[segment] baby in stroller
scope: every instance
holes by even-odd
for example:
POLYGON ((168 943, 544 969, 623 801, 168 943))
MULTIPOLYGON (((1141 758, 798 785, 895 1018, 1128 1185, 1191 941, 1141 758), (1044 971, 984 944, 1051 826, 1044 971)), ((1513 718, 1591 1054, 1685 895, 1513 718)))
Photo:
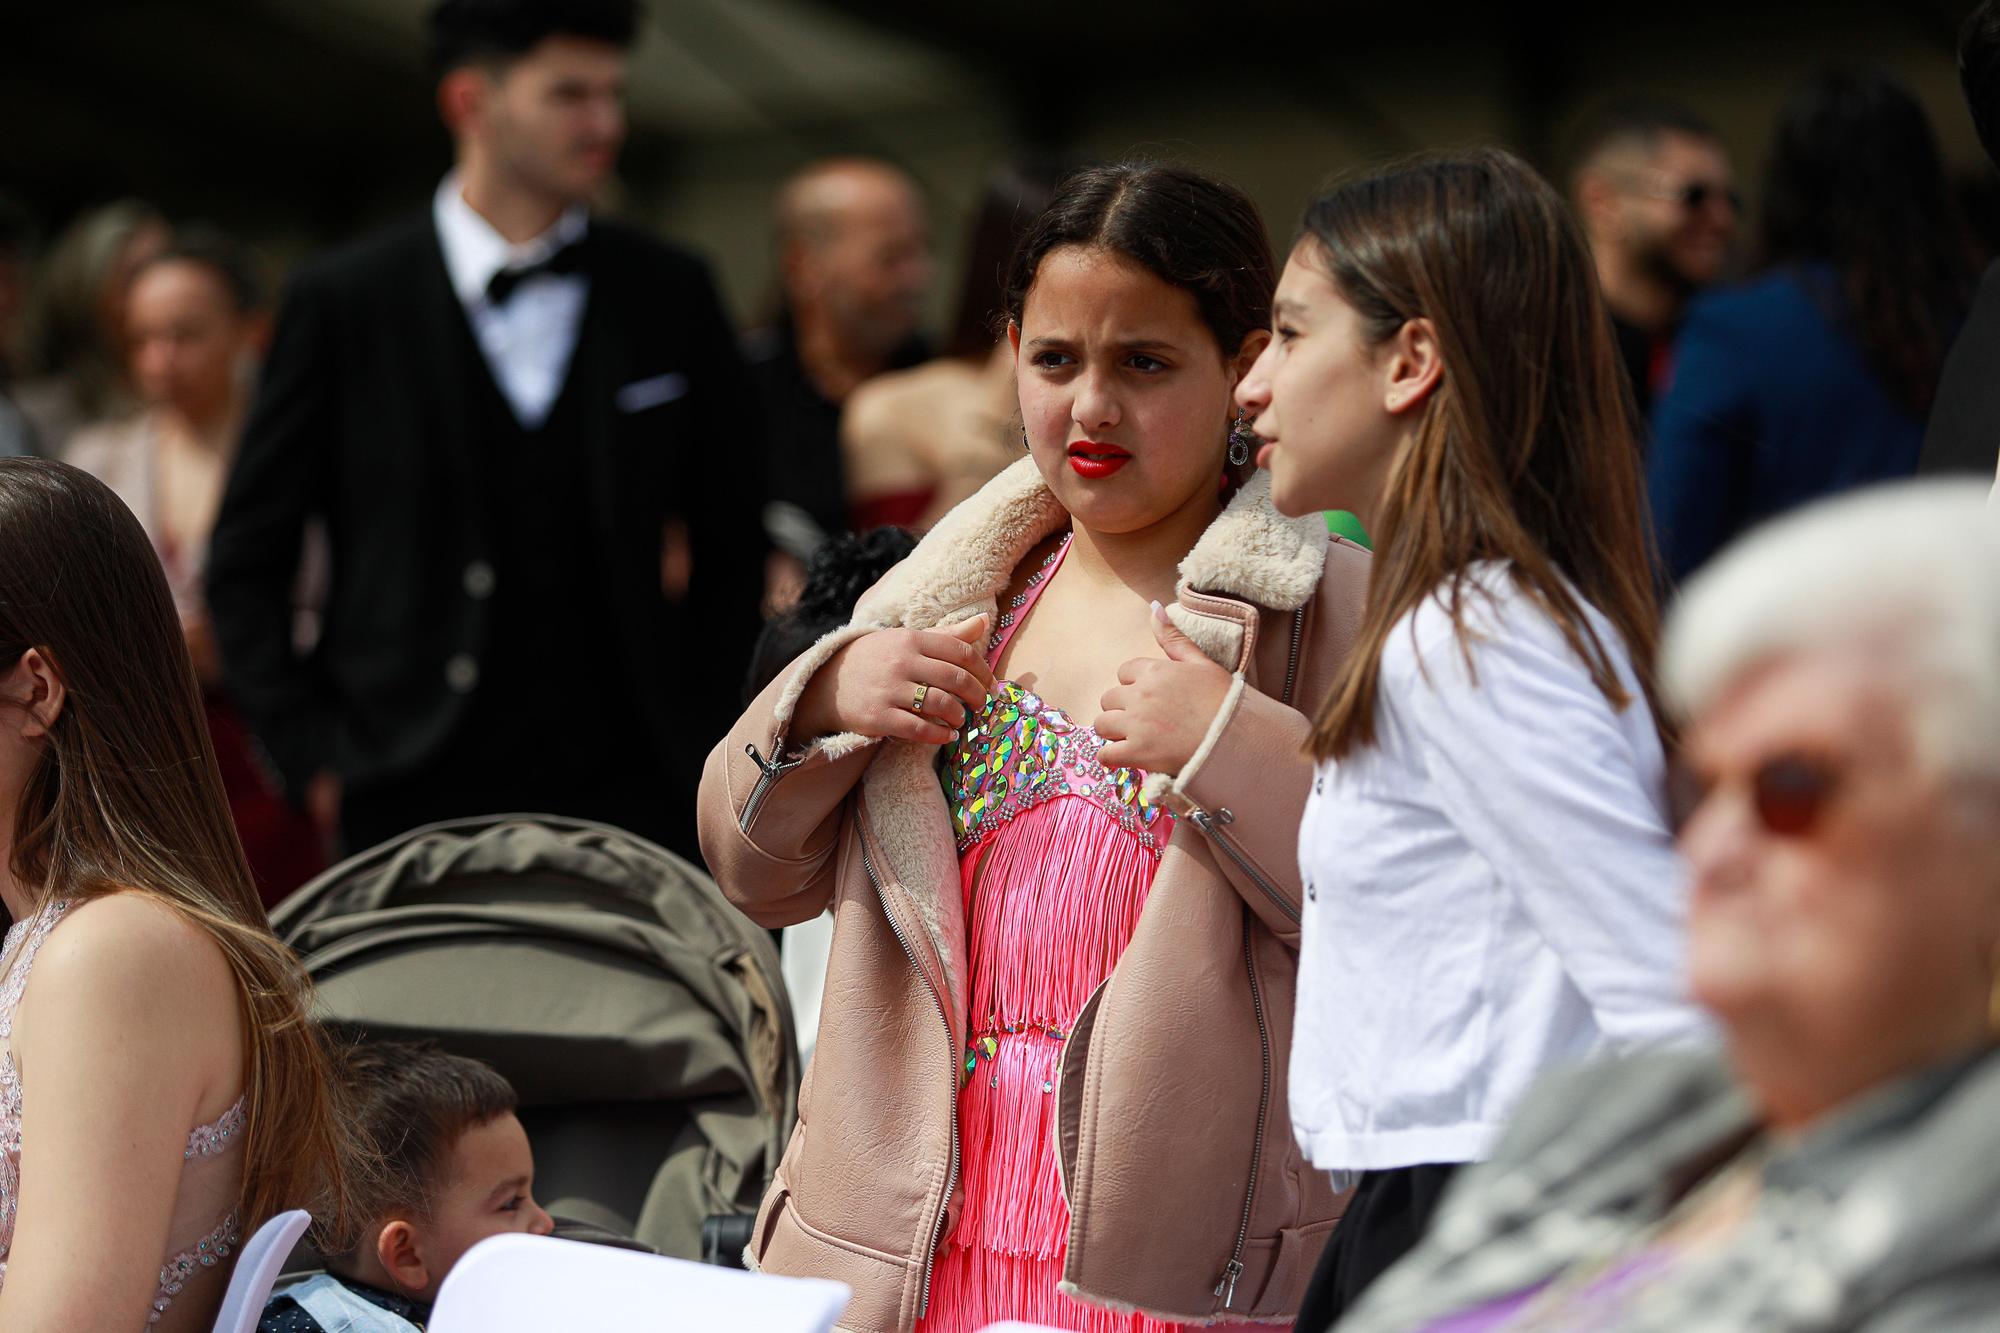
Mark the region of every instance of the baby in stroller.
POLYGON ((379 1042, 350 1046, 343 1062, 343 1077, 358 1125, 376 1160, 352 1174, 354 1224, 341 1235, 316 1235, 328 1271, 276 1293, 264 1310, 258 1333, 408 1333, 425 1325, 439 1288, 458 1259, 479 1240, 507 1232, 551 1233, 553 1220, 533 1199, 534 1163, 527 1136, 517 1117, 515 1089, 489 1065, 423 1043, 379 1042))

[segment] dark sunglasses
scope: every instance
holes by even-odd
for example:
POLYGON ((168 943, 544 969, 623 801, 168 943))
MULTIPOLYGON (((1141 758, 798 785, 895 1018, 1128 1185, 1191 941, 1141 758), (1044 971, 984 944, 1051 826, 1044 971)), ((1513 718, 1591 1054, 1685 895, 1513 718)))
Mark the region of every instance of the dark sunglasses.
POLYGON ((1840 774, 1830 762, 1806 754, 1792 753, 1773 756, 1757 767, 1750 780, 1752 806, 1765 831, 1781 837, 1807 837, 1817 826, 1840 785, 1840 774))
POLYGON ((1706 181, 1692 181, 1682 186, 1672 195, 1687 212, 1698 212, 1705 208, 1712 199, 1720 199, 1727 203, 1732 213, 1741 214, 1743 210, 1743 198, 1737 190, 1706 181))

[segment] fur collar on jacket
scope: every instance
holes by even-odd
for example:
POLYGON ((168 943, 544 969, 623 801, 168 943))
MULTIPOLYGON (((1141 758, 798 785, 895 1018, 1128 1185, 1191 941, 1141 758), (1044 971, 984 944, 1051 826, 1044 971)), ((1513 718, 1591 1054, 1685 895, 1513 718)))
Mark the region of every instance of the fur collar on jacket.
MULTIPOLYGON (((997 615, 999 599, 1024 557, 1045 538, 1068 525, 1069 517, 1030 459, 1023 457, 940 520, 909 555, 860 598, 851 623, 823 637, 802 656, 774 708, 780 727, 787 726, 810 677, 847 641, 881 627, 933 628, 978 614, 997 615)), ((1319 514, 1287 519, 1271 503, 1269 475, 1259 470, 1237 493, 1181 562, 1178 588, 1237 598, 1277 612, 1293 612, 1313 598, 1323 573, 1328 545, 1327 530, 1319 514)), ((915 898, 950 983, 963 1002, 963 925, 959 912, 939 910, 938 888, 958 885, 953 839, 934 768, 936 748, 894 741, 885 745, 863 780, 863 794, 891 873, 915 898)), ((1168 608, 1168 615, 1209 655, 1232 666, 1238 629, 1179 604, 1168 608)), ((834 758, 875 742, 846 732, 820 739, 813 747, 834 758)))

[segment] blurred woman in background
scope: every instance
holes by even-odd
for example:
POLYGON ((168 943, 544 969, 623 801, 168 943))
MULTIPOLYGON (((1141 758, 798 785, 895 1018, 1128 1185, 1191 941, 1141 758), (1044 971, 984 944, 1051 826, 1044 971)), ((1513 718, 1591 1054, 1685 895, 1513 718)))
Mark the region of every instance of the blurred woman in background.
POLYGON ((138 267, 125 300, 131 375, 144 406, 133 415, 83 428, 72 439, 67 460, 105 481, 136 514, 160 556, 200 683, 230 805, 265 902, 274 903, 322 867, 320 840, 309 821, 282 802, 257 762, 248 732, 224 698, 221 670, 204 596, 203 573, 210 534, 269 331, 268 305, 253 262, 242 249, 218 233, 197 229, 184 233, 138 267))
POLYGON ((1655 410, 1648 468, 1654 522, 1667 571, 1682 579, 1744 528, 1798 504, 1857 485, 1914 474, 1933 394, 1970 299, 1973 271, 1960 217, 1947 183, 1938 142, 1920 104, 1898 82, 1879 72, 1834 72, 1817 77, 1796 91, 1781 115, 1762 190, 1762 274, 1749 283, 1697 299, 1680 333, 1668 387, 1655 410))
POLYGON ((125 302, 133 273, 171 239, 167 222, 152 205, 128 198, 79 216, 61 235, 48 252, 30 317, 29 364, 12 392, 16 404, 30 420, 41 455, 63 458, 73 432, 90 423, 124 415, 134 407, 125 352, 125 302))

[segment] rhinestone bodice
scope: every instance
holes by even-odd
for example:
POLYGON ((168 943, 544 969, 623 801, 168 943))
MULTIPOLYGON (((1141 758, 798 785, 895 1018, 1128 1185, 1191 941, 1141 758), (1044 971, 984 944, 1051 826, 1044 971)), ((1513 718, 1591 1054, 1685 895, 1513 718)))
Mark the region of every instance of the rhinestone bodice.
MULTIPOLYGON (((0 1284, 4 1284, 16 1219, 21 1173, 23 1090, 11 1047, 14 1017, 26 988, 30 970, 42 945, 74 903, 57 899, 9 929, 0 948, 0 1284)), ((155 1323, 189 1280, 204 1269, 215 1267, 229 1256, 240 1238, 240 1215, 233 1210, 189 1248, 170 1255, 162 1267, 148 1322, 155 1323)), ((184 1152, 184 1170, 203 1170, 207 1163, 241 1146, 247 1121, 245 1101, 241 1097, 215 1121, 191 1130, 184 1152)))
POLYGON ((1080 724, 1015 682, 1002 680, 998 692, 965 728, 960 741, 948 751, 942 779, 959 851, 964 852, 1021 812, 1060 796, 1074 795, 1098 805, 1157 857, 1170 835, 1172 816, 1142 796, 1142 775, 1130 768, 1107 768, 1098 757, 1106 743, 1086 724, 1080 724))
MULTIPOLYGON (((1076 796, 1098 805, 1157 858, 1171 833, 1172 816, 1142 796, 1143 774, 1131 768, 1106 768, 1099 756, 1106 743, 1088 724, 1080 723, 1015 681, 999 680, 997 691, 964 727, 959 741, 945 750, 941 776, 958 850, 962 855, 1013 817, 1059 796, 1076 796)), ((995 661, 1066 554, 1070 540, 1065 537, 1004 609, 988 646, 988 657, 995 661)))

